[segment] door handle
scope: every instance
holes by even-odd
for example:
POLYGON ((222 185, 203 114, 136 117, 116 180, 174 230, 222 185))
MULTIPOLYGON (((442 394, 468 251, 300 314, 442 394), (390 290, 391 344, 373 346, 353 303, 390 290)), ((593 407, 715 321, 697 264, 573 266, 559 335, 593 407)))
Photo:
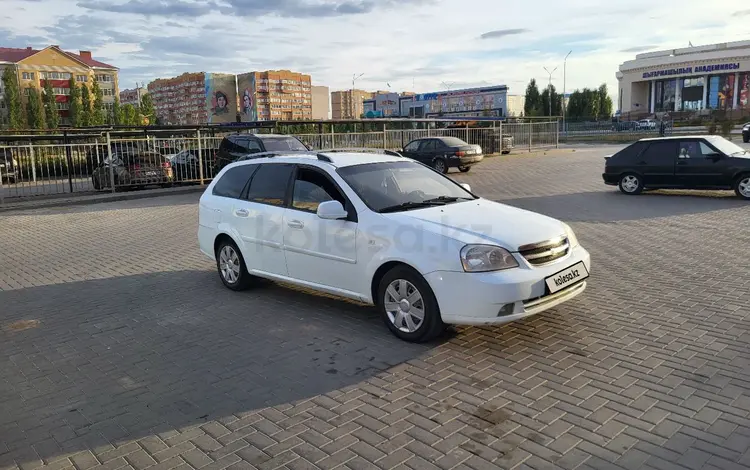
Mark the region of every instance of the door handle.
POLYGON ((286 224, 291 228, 296 229, 300 229, 304 228, 304 224, 300 221, 296 220, 291 220, 293 221, 290 221, 286 224))
POLYGON ((249 215, 249 214, 248 210, 244 209, 238 209, 234 212, 236 216, 241 217, 248 217, 249 215))

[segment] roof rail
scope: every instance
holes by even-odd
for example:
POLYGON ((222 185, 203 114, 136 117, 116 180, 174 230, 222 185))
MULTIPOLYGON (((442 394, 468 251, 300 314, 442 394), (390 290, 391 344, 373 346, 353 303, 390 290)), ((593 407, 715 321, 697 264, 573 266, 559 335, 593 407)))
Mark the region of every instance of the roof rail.
POLYGON ((364 148, 358 148, 340 148, 324 149, 317 151, 319 155, 327 153, 347 152, 364 153, 374 153, 387 155, 399 157, 403 157, 401 154, 395 151, 386 149, 364 148))
POLYGON ((307 151, 288 151, 269 151, 253 153, 247 154, 240 157, 234 161, 243 161, 250 160, 258 158, 268 158, 280 156, 310 155, 314 152, 307 151))

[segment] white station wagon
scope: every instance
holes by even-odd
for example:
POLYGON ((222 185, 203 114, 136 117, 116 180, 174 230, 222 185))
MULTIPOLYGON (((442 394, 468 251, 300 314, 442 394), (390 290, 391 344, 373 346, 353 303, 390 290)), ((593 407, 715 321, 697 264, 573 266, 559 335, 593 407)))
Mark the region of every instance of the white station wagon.
POLYGON ((364 151, 324 151, 317 153, 279 153, 234 163, 222 169, 200 198, 198 237, 201 251, 215 261, 223 284, 234 291, 249 288, 258 277, 284 282, 376 305, 390 331, 406 341, 427 341, 439 335, 447 324, 476 325, 500 324, 533 315, 573 298, 585 289, 590 267, 590 257, 567 224, 549 217, 486 200, 473 194, 468 185, 460 184, 422 164, 395 154, 368 153, 364 151))

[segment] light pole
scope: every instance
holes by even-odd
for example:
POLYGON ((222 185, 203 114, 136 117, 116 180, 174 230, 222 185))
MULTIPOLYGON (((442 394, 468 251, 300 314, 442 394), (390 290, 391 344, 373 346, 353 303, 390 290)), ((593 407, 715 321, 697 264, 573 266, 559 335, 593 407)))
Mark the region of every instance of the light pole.
POLYGON ((566 126, 565 128, 566 118, 566 80, 566 63, 568 56, 572 53, 572 49, 564 58, 564 72, 563 91, 562 100, 563 128, 563 132, 566 132, 566 126))
POLYGON ((556 71, 558 67, 556 67, 551 71, 548 70, 547 67, 543 67, 546 72, 547 72, 549 76, 548 89, 549 111, 549 115, 551 118, 552 114, 552 99, 551 84, 551 80, 552 74, 556 71))
POLYGON ((352 86, 352 90, 356 89, 355 88, 355 82, 365 74, 363 73, 358 74, 360 75, 354 74, 353 73, 352 86))

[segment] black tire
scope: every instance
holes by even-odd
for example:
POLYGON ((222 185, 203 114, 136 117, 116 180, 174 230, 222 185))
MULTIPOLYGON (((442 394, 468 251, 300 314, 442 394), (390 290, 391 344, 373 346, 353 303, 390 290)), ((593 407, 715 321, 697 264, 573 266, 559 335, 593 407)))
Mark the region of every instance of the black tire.
POLYGON ((463 173, 466 173, 470 171, 471 167, 467 166, 463 167, 459 167, 459 171, 463 173))
POLYGON ((501 152, 502 155, 506 155, 510 153, 510 150, 506 150, 501 152))
MULTIPOLYGON (((446 327, 442 320, 437 301, 431 288, 421 275, 407 266, 397 266, 386 273, 380 281, 377 292, 376 304, 386 325, 395 336, 405 341, 412 342, 424 342, 432 340, 443 332, 446 327), (398 313, 389 313, 386 307, 386 294, 390 285, 395 282, 400 284, 400 281, 405 281, 418 291, 421 298, 414 302, 414 306, 421 307, 424 313, 422 321, 417 322, 418 317, 407 313, 400 318, 400 323, 402 327, 408 330, 406 315, 409 315, 412 324, 417 328, 413 331, 404 331, 395 325, 394 321, 399 321, 396 315, 401 315, 400 306, 398 313), (393 321, 390 316, 394 316, 393 321)), ((407 293, 414 293, 414 291, 407 288, 407 293)), ((407 312, 412 310, 409 305, 407 312)))
POLYGON ((433 166, 435 170, 441 173, 446 174, 448 171, 448 166, 444 158, 436 158, 433 162, 433 166))
POLYGON ((621 176, 618 186, 621 192, 628 195, 637 195, 642 193, 644 189, 643 180, 641 176, 634 173, 626 173, 621 176), (632 185, 635 183, 635 186, 632 185))
MULTIPOLYGON (((248 272, 244 260, 240 251, 236 244, 232 241, 228 239, 224 239, 218 245, 215 254, 219 276, 225 286, 231 290, 236 291, 240 291, 245 290, 252 286, 253 282, 253 278, 248 272), (222 256, 224 252, 225 248, 231 250, 237 256, 234 265, 239 269, 231 271, 236 273, 236 279, 232 280, 228 273, 222 269, 223 265, 222 256)), ((229 255, 227 259, 232 258, 229 255)))
POLYGON ((750 141, 750 135, 744 136, 743 134, 743 142, 745 143, 749 143, 750 141))
POLYGON ((743 174, 737 178, 734 185, 734 189, 737 196, 741 198, 746 200, 750 200, 750 174, 743 174))
POLYGON ((92 185, 94 190, 97 191, 101 190, 102 188, 98 178, 94 177, 92 177, 92 185))

